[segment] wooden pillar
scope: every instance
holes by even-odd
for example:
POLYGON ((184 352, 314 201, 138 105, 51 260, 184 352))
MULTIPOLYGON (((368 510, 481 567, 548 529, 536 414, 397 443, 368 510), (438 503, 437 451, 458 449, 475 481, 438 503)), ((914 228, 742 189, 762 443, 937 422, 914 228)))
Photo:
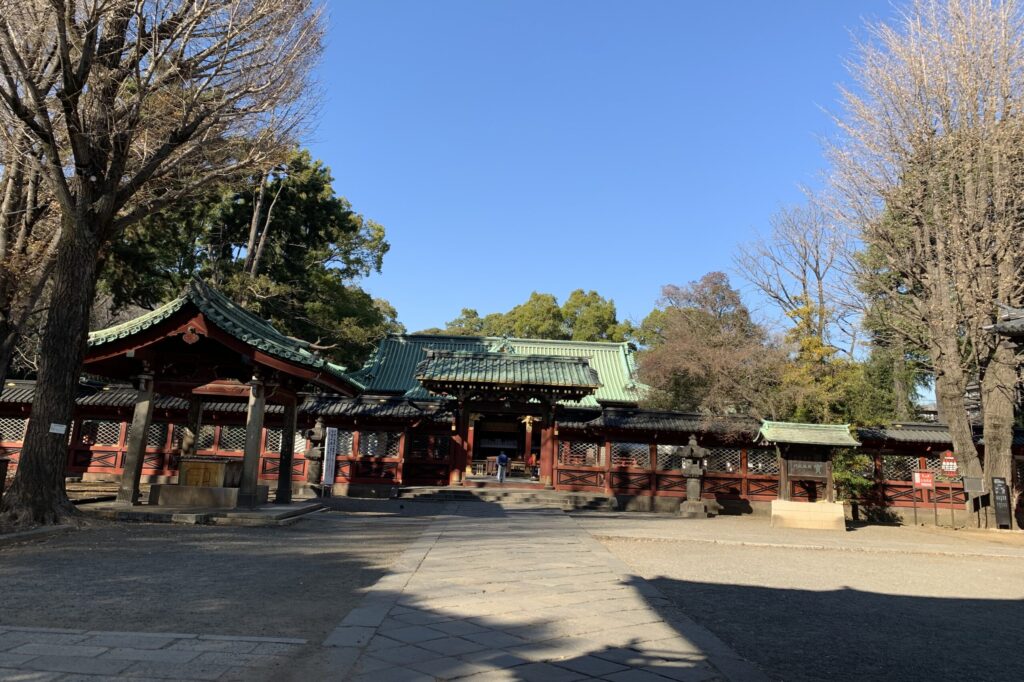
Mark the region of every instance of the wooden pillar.
POLYGON ((831 503, 835 501, 834 484, 832 473, 832 456, 830 453, 826 462, 826 486, 825 484, 827 502, 831 503))
POLYGON ((540 472, 539 479, 546 489, 554 489, 554 466, 556 454, 554 430, 554 425, 552 420, 548 420, 541 432, 541 445, 539 463, 540 472))
POLYGON ((603 442, 603 446, 605 453, 605 492, 609 494, 612 492, 612 450, 611 441, 606 438, 603 442))
POLYGON ((791 493, 788 466, 788 460, 782 456, 781 451, 776 444, 776 451, 779 458, 779 499, 786 501, 791 500, 791 493))
POLYGON ((463 481, 464 483, 468 473, 472 471, 472 461, 475 449, 475 424, 477 420, 477 415, 470 415, 467 428, 467 433, 465 443, 465 448, 463 454, 463 462, 462 466, 463 474, 463 481))
POLYGON ((528 463, 532 454, 533 426, 535 418, 529 415, 523 418, 523 421, 525 429, 525 439, 523 455, 524 464, 528 463))
POLYGON ((295 434, 297 430, 297 406, 295 397, 285 399, 284 406, 282 433, 279 455, 279 462, 277 488, 275 499, 276 504, 289 504, 292 500, 292 471, 294 455, 295 434))
POLYGON ((465 463, 468 455, 469 445, 469 414, 465 408, 460 408, 456 415, 456 433, 453 439, 453 447, 450 462, 449 485, 462 485, 465 463))
POLYGON ((246 424, 246 435, 241 485, 238 496, 238 507, 254 507, 258 505, 258 473, 260 454, 260 440, 263 424, 265 405, 265 389, 263 381, 258 376, 254 375, 251 381, 246 424))
POLYGON ((139 375, 139 386, 131 429, 128 440, 124 466, 116 501, 121 504, 134 505, 138 503, 141 475, 144 459, 148 428, 152 420, 154 389, 154 380, 151 374, 139 375))
POLYGON ((650 478, 649 485, 649 490, 652 497, 657 496, 657 444, 652 442, 649 446, 649 464, 648 469, 650 478))

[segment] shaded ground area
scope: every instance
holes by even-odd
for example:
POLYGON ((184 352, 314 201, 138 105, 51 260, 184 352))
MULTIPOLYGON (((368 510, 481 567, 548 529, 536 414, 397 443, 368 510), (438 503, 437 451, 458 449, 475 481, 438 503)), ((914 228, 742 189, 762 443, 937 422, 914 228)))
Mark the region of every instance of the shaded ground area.
POLYGON ((0 583, 3 587, 0 625, 80 628, 95 630, 261 635, 319 640, 327 633, 359 597, 359 591, 379 579, 393 560, 422 530, 429 519, 383 514, 369 518, 323 512, 291 527, 256 528, 97 523, 92 527, 38 543, 0 547, 0 583))
POLYGON ((1019 680, 1024 664, 1024 548, 1015 538, 945 533, 903 528, 869 528, 836 535, 768 529, 766 520, 750 519, 673 524, 666 518, 576 518, 601 538, 603 544, 661 591, 679 608, 777 680, 850 680, 877 679, 923 680, 1019 680))

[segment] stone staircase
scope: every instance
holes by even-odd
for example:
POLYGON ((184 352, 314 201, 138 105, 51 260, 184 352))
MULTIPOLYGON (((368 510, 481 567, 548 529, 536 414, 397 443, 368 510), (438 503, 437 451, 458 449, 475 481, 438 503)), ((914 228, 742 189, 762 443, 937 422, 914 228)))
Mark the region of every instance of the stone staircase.
POLYGON ((412 501, 445 502, 459 501, 463 502, 486 502, 500 504, 542 506, 558 508, 568 511, 590 510, 605 511, 613 511, 618 509, 616 497, 564 491, 488 487, 476 488, 452 487, 404 487, 399 489, 398 499, 412 501))

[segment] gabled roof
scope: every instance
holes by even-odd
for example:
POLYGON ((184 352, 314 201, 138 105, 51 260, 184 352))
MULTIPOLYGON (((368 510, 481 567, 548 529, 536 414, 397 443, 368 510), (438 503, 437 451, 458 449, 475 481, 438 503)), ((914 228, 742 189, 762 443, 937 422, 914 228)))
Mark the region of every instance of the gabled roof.
POLYGON ((764 421, 758 435, 759 439, 769 442, 795 444, 819 445, 837 447, 859 447, 860 443, 850 434, 850 425, 833 425, 764 421))
POLYGON ((520 385, 590 389, 596 389, 601 386, 597 372, 591 367, 587 358, 567 356, 537 355, 523 355, 499 352, 475 352, 427 349, 425 358, 416 367, 415 378, 422 383, 467 383, 497 386, 520 385))
POLYGON ((500 352, 515 356, 537 355, 551 357, 585 358, 592 369, 596 370, 600 384, 593 394, 571 404, 596 407, 600 403, 618 403, 636 405, 643 395, 645 387, 636 380, 632 352, 627 343, 561 341, 511 338, 434 335, 389 335, 380 344, 377 350, 363 368, 346 376, 350 381, 359 385, 368 393, 400 395, 417 399, 425 399, 432 396, 416 379, 417 366, 427 357, 427 350, 455 351, 475 354, 500 352))
POLYGON ((597 430, 609 429, 613 430, 664 433, 708 433, 740 435, 745 434, 749 436, 757 433, 760 423, 754 419, 740 416, 712 417, 697 413, 617 408, 608 408, 599 412, 594 410, 588 414, 582 411, 567 412, 559 416, 557 420, 560 429, 597 430))
POLYGON ((951 445, 952 441, 947 425, 939 423, 905 422, 897 422, 888 426, 878 427, 861 427, 856 430, 861 441, 872 442, 913 443, 943 445, 951 445))
POLYGON ((210 322, 222 331, 240 341, 271 356, 328 374, 339 379, 344 377, 345 367, 330 362, 311 351, 309 343, 283 334, 265 320, 239 306, 210 286, 198 280, 191 280, 181 296, 151 311, 124 323, 109 328, 91 332, 88 337, 88 348, 93 349, 133 336, 165 321, 191 304, 210 322))

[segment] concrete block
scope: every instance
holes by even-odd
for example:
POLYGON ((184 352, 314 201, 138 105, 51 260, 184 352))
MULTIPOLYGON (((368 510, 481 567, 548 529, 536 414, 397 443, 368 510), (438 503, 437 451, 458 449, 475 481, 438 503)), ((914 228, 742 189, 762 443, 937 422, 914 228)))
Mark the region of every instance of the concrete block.
POLYGON ((844 505, 839 503, 819 502, 799 502, 779 500, 774 500, 771 504, 771 527, 795 528, 829 530, 838 530, 842 531, 846 529, 844 505))
MULTIPOLYGON (((239 488, 175 485, 153 485, 150 490, 149 504, 156 506, 191 508, 236 508, 238 503, 239 488)), ((257 500, 258 504, 264 504, 268 501, 269 487, 261 484, 257 489, 257 500)))

